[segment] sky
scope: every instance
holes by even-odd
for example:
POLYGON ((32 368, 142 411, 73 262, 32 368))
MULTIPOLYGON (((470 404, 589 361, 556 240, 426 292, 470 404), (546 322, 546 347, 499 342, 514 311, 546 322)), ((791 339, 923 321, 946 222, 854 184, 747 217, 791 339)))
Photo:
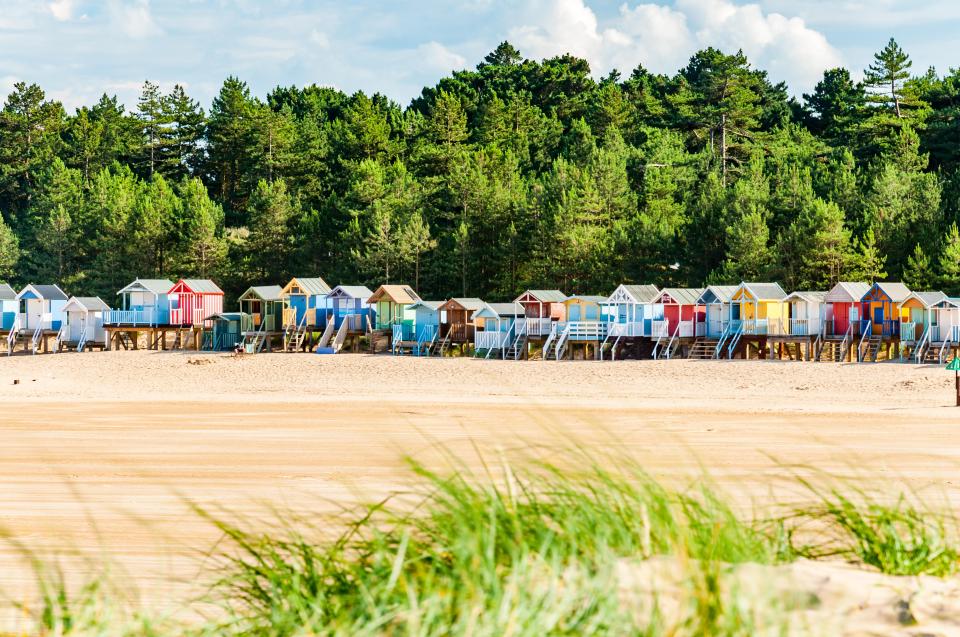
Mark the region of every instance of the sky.
POLYGON ((166 90, 180 82, 206 109, 227 75, 240 77, 262 98, 276 85, 328 85, 347 91, 379 92, 404 105, 451 70, 472 68, 501 41, 510 40, 527 58, 540 59, 567 52, 586 58, 597 78, 617 67, 625 76, 640 63, 653 72, 675 73, 697 49, 711 45, 731 52, 742 48, 756 67, 768 70, 773 81, 786 81, 793 96, 811 90, 825 69, 845 65, 857 77, 892 35, 912 57, 916 73, 934 65, 941 72, 960 65, 960 0, 679 0, 628 1, 616 0, 271 0, 0 0, 0 91, 5 96, 17 81, 35 82, 70 109, 95 102, 104 91, 132 107, 145 79, 158 83, 166 90))

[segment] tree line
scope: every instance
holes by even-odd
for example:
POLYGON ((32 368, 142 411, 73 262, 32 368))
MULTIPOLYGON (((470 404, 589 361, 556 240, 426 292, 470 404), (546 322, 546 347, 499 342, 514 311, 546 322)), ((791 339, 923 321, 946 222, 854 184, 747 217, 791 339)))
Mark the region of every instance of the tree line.
POLYGON ((960 71, 913 73, 910 58, 892 38, 856 83, 847 69, 828 69, 811 93, 797 99, 741 54, 702 49, 675 75, 654 74, 639 66, 626 77, 615 70, 595 81, 587 61, 568 55, 533 62, 504 41, 473 70, 456 71, 426 89, 405 108, 384 97, 320 87, 278 87, 261 100, 239 78, 228 77, 207 111, 179 85, 167 93, 149 81, 131 110, 109 95, 70 114, 35 84, 16 83, 0 114, 0 277, 16 284, 54 281, 73 294, 98 294, 111 303, 116 290, 135 278, 213 277, 233 296, 254 283, 283 283, 293 276, 322 276, 332 283, 406 282, 427 299, 458 295, 508 300, 525 288, 559 288, 569 293, 608 293, 621 281, 683 286, 777 279, 788 289, 826 289, 839 280, 902 280, 915 290, 936 288, 960 296, 960 71))

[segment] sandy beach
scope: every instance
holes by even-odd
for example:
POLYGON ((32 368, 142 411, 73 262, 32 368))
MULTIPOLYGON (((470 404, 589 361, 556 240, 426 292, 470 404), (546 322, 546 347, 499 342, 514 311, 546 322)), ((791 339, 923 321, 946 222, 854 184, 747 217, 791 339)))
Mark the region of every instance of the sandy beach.
MULTIPOLYGON (((939 368, 895 364, 851 365, 746 361, 517 362, 354 355, 330 356, 272 354, 252 356, 141 351, 11 357, 0 360, 0 505, 2 530, 34 549, 60 555, 106 556, 130 579, 144 604, 192 590, 202 567, 201 553, 215 542, 217 533, 188 509, 187 501, 258 517, 270 506, 307 514, 386 494, 405 484, 404 453, 437 464, 448 462, 438 445, 469 466, 478 466, 477 451, 548 454, 576 442, 597 454, 630 454, 662 480, 691 480, 705 471, 746 507, 761 507, 768 501, 803 497, 789 477, 808 468, 888 485, 901 483, 958 501, 960 409, 954 408, 953 375, 939 368)), ((19 552, 5 543, 0 550, 0 587, 14 596, 32 580, 19 552)))

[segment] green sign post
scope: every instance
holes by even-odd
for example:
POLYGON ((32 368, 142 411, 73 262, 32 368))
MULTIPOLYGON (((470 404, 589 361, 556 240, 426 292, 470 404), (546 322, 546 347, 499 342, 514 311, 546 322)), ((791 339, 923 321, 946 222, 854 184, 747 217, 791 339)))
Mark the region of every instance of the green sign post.
POLYGON ((955 371, 956 402, 956 406, 960 407, 960 357, 955 356, 945 368, 949 371, 955 371))

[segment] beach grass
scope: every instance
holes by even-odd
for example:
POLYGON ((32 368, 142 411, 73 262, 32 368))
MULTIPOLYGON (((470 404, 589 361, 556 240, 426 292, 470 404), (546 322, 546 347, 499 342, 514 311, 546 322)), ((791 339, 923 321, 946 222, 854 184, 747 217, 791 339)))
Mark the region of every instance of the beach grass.
POLYGON ((803 481, 813 501, 775 519, 744 516, 706 477, 683 489, 665 486, 628 458, 591 459, 578 450, 555 462, 491 462, 479 476, 458 465, 441 472, 410 459, 411 488, 388 499, 330 516, 283 521, 271 531, 257 530, 228 516, 195 508, 224 534, 213 556, 210 592, 196 604, 208 619, 183 625, 151 621, 112 602, 112 588, 100 580, 69 592, 62 576, 36 562, 41 602, 33 613, 35 635, 221 635, 254 636, 348 635, 489 636, 582 635, 715 636, 782 635, 788 632, 784 600, 741 592, 731 573, 739 564, 784 565, 797 559, 846 560, 893 575, 952 575, 959 559, 954 519, 925 506, 914 493, 883 500, 849 485, 822 487, 803 481), (625 593, 623 570, 632 564, 668 559, 680 589, 638 598, 625 593))

